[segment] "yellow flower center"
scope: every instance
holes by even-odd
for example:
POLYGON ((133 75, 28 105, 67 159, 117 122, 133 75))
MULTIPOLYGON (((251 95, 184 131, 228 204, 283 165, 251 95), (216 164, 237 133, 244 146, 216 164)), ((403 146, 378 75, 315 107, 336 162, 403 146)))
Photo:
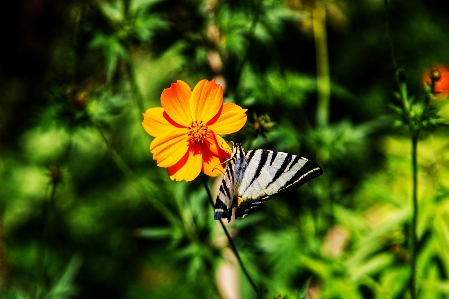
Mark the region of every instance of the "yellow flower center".
POLYGON ((201 122, 195 121, 193 121, 189 128, 188 134, 188 138, 189 142, 193 143, 194 142, 203 142, 204 139, 207 133, 207 126, 200 121, 201 122))
POLYGON ((441 77, 441 73, 437 70, 432 70, 430 74, 430 77, 432 81, 438 81, 441 77))

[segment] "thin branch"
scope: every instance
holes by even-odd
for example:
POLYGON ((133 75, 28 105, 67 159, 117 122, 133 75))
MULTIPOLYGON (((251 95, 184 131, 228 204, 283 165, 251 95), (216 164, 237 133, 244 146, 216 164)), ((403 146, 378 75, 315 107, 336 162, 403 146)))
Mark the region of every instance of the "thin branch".
POLYGON ((392 40, 390 32, 391 32, 390 25, 390 20, 389 7, 388 0, 384 0, 386 16, 386 33, 387 41, 389 46, 390 54, 395 72, 398 70, 398 67, 395 55, 394 46, 392 42, 392 40))
POLYGON ((135 97, 136 97, 136 103, 138 107, 139 111, 139 113, 143 113, 144 111, 144 98, 140 89, 138 85, 137 80, 135 73, 134 68, 131 61, 125 61, 126 69, 128 74, 130 85, 135 97))
POLYGON ((142 195, 148 199, 148 200, 158 212, 162 215, 173 225, 177 226, 180 222, 174 217, 169 209, 156 199, 158 197, 147 188, 145 183, 132 171, 126 163, 110 144, 102 130, 94 124, 93 125, 97 130, 105 144, 112 159, 116 165, 130 181, 137 185, 138 189, 142 190, 142 195))
POLYGON ((411 271, 410 284, 409 288, 411 299, 416 299, 417 294, 416 291, 416 263, 418 251, 417 220, 418 222, 418 198, 417 191, 418 179, 417 175, 418 171, 417 166, 417 152, 418 138, 420 131, 420 124, 417 125, 411 114, 411 104, 407 94, 407 87, 400 76, 400 74, 395 55, 394 48, 390 32, 390 21, 388 0, 384 0, 386 16, 386 33, 393 65, 395 70, 395 78, 400 97, 402 104, 403 115, 407 121, 408 126, 412 143, 412 192, 412 211, 413 209, 412 221, 409 236, 411 251, 410 267, 411 271))
MULTIPOLYGON (((262 297, 256 285, 252 279, 243 263, 243 262, 233 241, 226 227, 221 219, 219 221, 221 225, 223 230, 225 233, 232 250, 233 251, 244 274, 250 283, 252 287, 260 299, 262 297)), ((208 186, 205 178, 204 174, 201 173, 202 180, 208 196, 209 201, 211 204, 213 208, 215 206, 214 205, 212 197, 208 186)))
MULTIPOLYGON (((42 222, 41 243, 39 247, 37 255, 36 268, 36 272, 40 281, 40 286, 45 286, 46 282, 45 263, 47 252, 47 245, 49 233, 48 234, 49 226, 49 220, 50 210, 54 207, 54 203, 55 197, 58 181, 53 180, 51 185, 51 189, 49 199, 45 200, 43 208, 42 217, 42 222)), ((35 291, 36 298, 38 295, 39 289, 38 287, 35 291)))
POLYGON ((319 125, 323 126, 327 125, 329 117, 330 101, 330 83, 329 64, 327 40, 326 29, 326 11, 323 3, 317 1, 315 6, 312 10, 313 28, 316 56, 317 80, 317 95, 318 99, 317 110, 317 120, 319 125))
POLYGON ((235 79, 237 83, 235 92, 237 91, 238 83, 242 74, 243 68, 247 60, 249 55, 248 51, 251 43, 251 38, 253 38, 257 23, 259 22, 260 14, 261 9, 260 6, 262 2, 261 0, 257 0, 254 6, 254 13, 249 30, 248 39, 249 40, 247 50, 246 48, 245 54, 243 58, 240 62, 237 68, 237 70, 235 75, 235 79))
POLYGON ((418 135, 418 131, 411 135, 412 143, 412 197, 413 213, 412 217, 411 238, 411 248, 412 252, 410 264, 411 270, 410 291, 412 299, 416 299, 416 264, 418 249, 417 223, 418 217, 418 199, 417 192, 418 180, 417 176, 418 172, 417 165, 417 155, 418 135))

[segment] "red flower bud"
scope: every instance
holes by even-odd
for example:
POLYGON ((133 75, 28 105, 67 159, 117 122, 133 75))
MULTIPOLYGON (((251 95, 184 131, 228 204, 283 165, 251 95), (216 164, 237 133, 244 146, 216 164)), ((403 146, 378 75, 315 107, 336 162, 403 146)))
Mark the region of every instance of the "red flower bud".
POLYGON ((422 80, 424 86, 429 88, 431 94, 433 99, 445 99, 449 97, 449 68, 443 65, 437 65, 427 70, 424 74, 422 80))

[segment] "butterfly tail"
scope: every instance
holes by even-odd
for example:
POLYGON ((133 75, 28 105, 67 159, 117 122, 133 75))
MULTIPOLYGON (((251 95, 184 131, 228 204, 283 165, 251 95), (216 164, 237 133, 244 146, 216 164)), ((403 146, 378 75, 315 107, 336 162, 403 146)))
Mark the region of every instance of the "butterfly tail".
POLYGON ((239 205, 238 206, 235 213, 235 219, 242 218, 243 218, 253 209, 258 207, 264 202, 270 199, 270 196, 266 196, 257 200, 249 201, 247 201, 239 205))
POLYGON ((232 209, 228 209, 225 203, 223 203, 218 197, 217 199, 214 208, 215 209, 214 214, 214 219, 217 220, 224 218, 228 219, 228 223, 231 219, 232 213, 232 209))

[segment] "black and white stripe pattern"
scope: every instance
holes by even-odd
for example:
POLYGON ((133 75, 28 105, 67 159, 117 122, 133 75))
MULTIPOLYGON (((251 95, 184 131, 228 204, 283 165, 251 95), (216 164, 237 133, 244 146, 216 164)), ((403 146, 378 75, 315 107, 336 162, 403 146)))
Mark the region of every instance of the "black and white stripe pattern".
POLYGON ((242 218, 253 208, 258 206, 272 196, 302 185, 311 179, 317 177, 323 173, 322 169, 314 162, 302 157, 286 153, 260 149, 252 151, 244 152, 241 144, 237 143, 233 146, 233 152, 225 172, 216 201, 214 217, 217 220, 225 217, 230 222, 232 214, 232 208, 236 206, 235 218, 242 218))

